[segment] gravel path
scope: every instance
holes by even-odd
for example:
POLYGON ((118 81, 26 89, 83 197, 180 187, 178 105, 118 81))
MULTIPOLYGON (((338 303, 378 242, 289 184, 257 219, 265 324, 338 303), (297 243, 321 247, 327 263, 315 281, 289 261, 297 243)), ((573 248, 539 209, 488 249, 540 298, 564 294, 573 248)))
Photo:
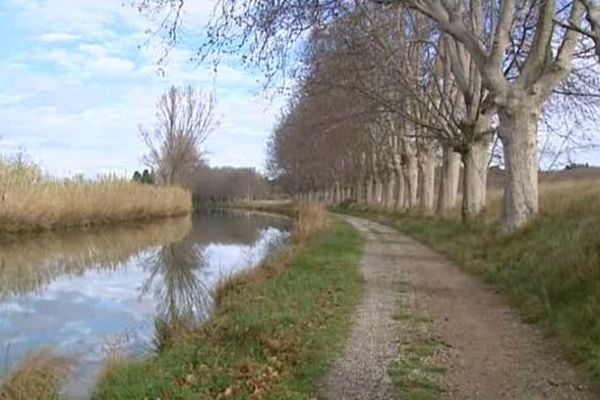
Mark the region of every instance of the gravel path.
POLYGON ((466 275, 440 255, 389 227, 359 218, 344 217, 365 235, 365 252, 362 262, 362 270, 365 281, 365 291, 345 351, 334 364, 325 382, 323 397, 330 400, 347 399, 392 399, 391 384, 387 370, 397 351, 397 343, 402 331, 401 323, 392 319, 397 302, 398 282, 407 279, 416 311, 429 314, 434 320, 434 329, 445 347, 438 354, 439 362, 446 367, 443 400, 493 400, 508 399, 531 400, 546 399, 567 400, 590 400, 600 398, 599 394, 593 392, 573 367, 565 361, 553 343, 543 339, 537 330, 521 322, 509 308, 504 305, 496 292, 476 279, 466 275))

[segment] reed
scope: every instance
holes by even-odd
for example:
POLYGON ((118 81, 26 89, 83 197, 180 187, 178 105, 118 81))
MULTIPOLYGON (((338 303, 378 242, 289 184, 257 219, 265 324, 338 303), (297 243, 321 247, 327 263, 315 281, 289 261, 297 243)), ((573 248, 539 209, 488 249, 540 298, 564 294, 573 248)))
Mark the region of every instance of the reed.
POLYGON ((33 399, 42 400, 54 400, 60 398, 60 391, 62 384, 68 375, 72 366, 70 360, 66 358, 57 356, 48 350, 41 350, 31 354, 20 363, 17 368, 7 374, 0 384, 0 400, 29 400, 33 399))
POLYGON ((0 233, 14 233, 50 230, 61 228, 87 226, 134 220, 190 214, 192 208, 191 195, 185 189, 173 187, 160 187, 135 183, 113 176, 107 176, 92 180, 80 178, 72 179, 57 179, 44 175, 38 166, 22 162, 13 162, 0 159, 0 233))
POLYGON ((314 203, 310 203, 299 206, 296 220, 293 227, 292 234, 292 238, 295 243, 301 243, 305 242, 316 234, 326 229, 328 225, 328 219, 327 210, 323 204, 314 203))

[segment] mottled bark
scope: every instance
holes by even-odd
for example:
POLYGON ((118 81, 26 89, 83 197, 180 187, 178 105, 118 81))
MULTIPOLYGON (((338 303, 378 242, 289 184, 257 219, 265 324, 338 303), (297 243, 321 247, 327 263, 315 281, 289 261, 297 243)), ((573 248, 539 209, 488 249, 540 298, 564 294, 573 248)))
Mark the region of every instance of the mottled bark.
POLYGON ((396 179, 394 171, 390 171, 387 176, 385 187, 384 200, 384 208, 387 210, 394 210, 396 202, 396 179))
POLYGON ((397 168, 395 171, 395 177, 397 181, 396 183, 395 200, 395 204, 394 209, 397 211, 401 211, 407 208, 406 186, 405 176, 402 168, 397 168))
POLYGON ((498 108, 499 124, 499 132, 504 151, 505 173, 504 204, 502 221, 505 230, 512 231, 524 225, 538 213, 538 161, 537 130, 540 106, 528 101, 514 103, 511 107, 502 107, 498 108))
POLYGON ((433 149, 428 147, 419 151, 418 163, 419 179, 419 192, 418 190, 419 198, 419 208, 426 213, 430 213, 434 211, 435 197, 435 157, 433 149))
POLYGON ((403 171, 405 175, 406 189, 406 198, 407 208, 411 209, 415 209, 419 206, 418 199, 418 195, 419 175, 417 159, 415 155, 411 154, 406 154, 406 163, 405 167, 403 171))
POLYGON ((374 181, 374 205, 379 206, 383 205, 382 204, 383 196, 383 184, 381 180, 380 180, 378 176, 374 181))
POLYGON ((447 214, 453 210, 456 206, 457 200, 457 196, 460 174, 460 154, 456 153, 451 147, 448 146, 443 149, 443 160, 439 184, 437 213, 442 214, 447 214))
POLYGON ((487 177, 489 156, 489 139, 483 141, 473 144, 469 150, 462 155, 463 167, 463 186, 462 213, 463 219, 470 219, 480 214, 486 206, 487 177))

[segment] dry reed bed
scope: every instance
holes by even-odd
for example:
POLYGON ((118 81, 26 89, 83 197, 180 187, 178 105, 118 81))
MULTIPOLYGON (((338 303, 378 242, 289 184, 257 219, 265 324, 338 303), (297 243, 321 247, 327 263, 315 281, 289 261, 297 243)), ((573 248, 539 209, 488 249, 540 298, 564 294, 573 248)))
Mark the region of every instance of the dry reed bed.
POLYGON ((72 367, 71 361, 66 358, 57 356, 50 351, 46 349, 31 354, 24 360, 19 365, 15 370, 7 374, 0 385, 0 400, 59 400, 61 386, 68 375, 72 367))
POLYGON ((292 238, 295 243, 304 243, 314 235, 322 231, 327 227, 328 221, 327 211, 324 205, 315 203, 310 203, 299 206, 298 210, 297 217, 292 230, 292 238))
POLYGON ((49 178, 43 175, 37 166, 32 165, 12 164, 0 161, 0 233, 13 233, 48 230, 59 228, 86 226, 133 220, 184 215, 191 212, 192 206, 190 193, 181 188, 169 187, 159 187, 134 183, 113 177, 106 177, 91 181, 82 179, 60 180, 49 178))

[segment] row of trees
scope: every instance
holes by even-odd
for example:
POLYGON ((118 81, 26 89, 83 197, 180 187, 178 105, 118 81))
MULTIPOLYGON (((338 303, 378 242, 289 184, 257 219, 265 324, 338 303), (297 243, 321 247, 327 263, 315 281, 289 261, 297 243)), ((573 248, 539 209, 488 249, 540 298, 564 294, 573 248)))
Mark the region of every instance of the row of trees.
MULTIPOLYGON (((584 102, 596 97, 596 57, 600 52, 600 10, 594 0, 321 0, 219 0, 199 55, 243 51, 245 61, 263 65, 270 79, 294 64, 290 57, 297 53, 298 41, 311 36, 295 96, 272 138, 270 166, 292 192, 302 194, 319 193, 322 198, 339 200, 349 196, 361 201, 402 208, 446 211, 455 205, 459 170, 463 171, 463 213, 466 217, 478 214, 485 204, 485 181, 491 143, 496 133, 501 145, 505 176, 503 224, 508 231, 524 225, 538 212, 538 129, 542 120, 550 122, 556 117, 548 114, 548 110, 589 118, 595 110, 584 102), (436 185, 436 165, 440 162, 442 171, 436 185), (440 192, 436 202, 435 187, 440 192)), ((186 1, 142 1, 141 10, 171 7, 170 18, 164 19, 163 26, 169 46, 178 42, 181 21, 179 12, 186 1)))
POLYGON ((200 171, 194 186, 193 190, 195 201, 203 203, 246 201, 267 198, 271 193, 271 186, 264 176, 252 168, 238 168, 228 167, 214 168, 206 167, 200 171))

